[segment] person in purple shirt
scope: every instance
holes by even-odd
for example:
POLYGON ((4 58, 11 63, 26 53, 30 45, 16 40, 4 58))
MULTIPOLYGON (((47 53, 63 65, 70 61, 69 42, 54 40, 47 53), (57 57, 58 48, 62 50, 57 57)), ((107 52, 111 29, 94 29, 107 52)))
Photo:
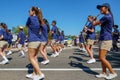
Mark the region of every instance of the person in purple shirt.
POLYGON ((58 33, 58 29, 56 25, 56 21, 52 21, 52 26, 53 26, 51 30, 52 34, 52 38, 53 40, 57 40, 58 35, 57 37, 58 33))
POLYGON ((41 27, 41 41, 42 39, 40 47, 40 52, 44 59, 45 60, 40 63, 47 65, 45 64, 48 64, 50 62, 47 56, 46 47, 48 43, 48 34, 50 31, 50 27, 48 21, 45 19, 43 19, 44 23, 41 27))
POLYGON ((61 31, 60 36, 60 45, 62 49, 60 50, 61 52, 64 48, 64 42, 65 36, 64 31, 61 31))
POLYGON ((96 61, 94 57, 93 52, 92 46, 94 45, 95 35, 95 28, 92 23, 92 22, 94 19, 94 17, 90 15, 88 17, 89 24, 84 28, 87 30, 85 30, 87 34, 86 37, 87 41, 86 45, 86 49, 88 53, 90 56, 90 60, 87 61, 87 63, 95 63, 96 61))
POLYGON ((61 45, 63 40, 63 36, 61 32, 59 31, 58 31, 56 44, 56 51, 60 54, 62 52, 62 48, 61 45))
POLYGON ((58 38, 58 29, 56 25, 56 21, 52 21, 52 25, 51 34, 52 36, 51 47, 53 51, 53 55, 52 53, 51 57, 55 57, 59 56, 59 52, 57 51, 57 47, 58 47, 56 43, 56 42, 58 38))
POLYGON ((100 40, 99 51, 99 56, 101 63, 102 69, 102 73, 95 76, 98 78, 101 78, 112 79, 116 77, 117 77, 117 72, 116 74, 112 67, 108 60, 107 61, 106 56, 108 52, 108 50, 109 52, 112 46, 112 29, 114 24, 114 20, 113 15, 111 11, 110 5, 107 3, 105 3, 101 5, 97 5, 97 9, 99 9, 101 14, 103 14, 103 17, 99 20, 97 20, 93 21, 93 24, 94 26, 99 25, 101 26, 100 35, 99 42, 100 40), (107 75, 107 68, 110 72, 108 76, 107 75))
POLYGON ((8 50, 7 56, 8 55, 12 54, 11 48, 12 46, 12 41, 13 37, 10 29, 8 31, 8 43, 9 45, 7 50, 8 50))
POLYGON ((85 43, 84 39, 84 35, 83 32, 80 32, 79 39, 79 45, 80 51, 86 52, 85 46, 84 42, 85 43))
POLYGON ((8 45, 8 41, 7 43, 8 39, 7 29, 7 25, 5 23, 1 23, 0 26, 0 57, 1 55, 3 59, 1 63, 0 61, 0 64, 7 64, 9 61, 6 56, 5 53, 5 49, 7 49, 8 45))
POLYGON ((33 73, 31 74, 27 74, 26 77, 29 78, 33 79, 34 80, 39 80, 44 78, 45 77, 41 70, 40 69, 38 62, 38 58, 37 60, 38 56, 38 53, 40 45, 42 40, 41 41, 40 26, 44 25, 43 24, 43 20, 42 15, 43 17, 42 13, 41 9, 40 9, 37 7, 33 6, 31 9, 30 8, 29 15, 26 25, 28 29, 28 56, 31 63, 34 69, 33 73))
POLYGON ((19 32, 17 36, 18 36, 18 38, 16 42, 16 44, 19 46, 17 46, 20 51, 19 54, 20 52, 20 57, 25 57, 24 49, 24 45, 26 37, 24 31, 23 32, 23 27, 21 25, 19 28, 19 32))
POLYGON ((113 36, 113 50, 118 51, 119 47, 118 49, 117 43, 119 38, 119 34, 118 25, 114 25, 113 29, 114 27, 113 36))

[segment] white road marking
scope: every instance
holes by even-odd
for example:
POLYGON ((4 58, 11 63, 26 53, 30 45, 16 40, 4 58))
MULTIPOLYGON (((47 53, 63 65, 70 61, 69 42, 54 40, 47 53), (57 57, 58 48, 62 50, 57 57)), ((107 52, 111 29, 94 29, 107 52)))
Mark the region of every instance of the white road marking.
MULTIPOLYGON (((101 68, 82 68, 84 69, 73 68, 67 69, 69 68, 43 68, 40 70, 45 71, 92 71, 90 70, 95 71, 99 71, 103 69, 101 68)), ((29 68, 0 68, 0 71, 27 71, 28 69, 29 68)), ((119 71, 120 71, 120 68, 113 68, 114 70, 119 71)), ((34 69, 29 69, 29 70, 33 70, 34 69)))

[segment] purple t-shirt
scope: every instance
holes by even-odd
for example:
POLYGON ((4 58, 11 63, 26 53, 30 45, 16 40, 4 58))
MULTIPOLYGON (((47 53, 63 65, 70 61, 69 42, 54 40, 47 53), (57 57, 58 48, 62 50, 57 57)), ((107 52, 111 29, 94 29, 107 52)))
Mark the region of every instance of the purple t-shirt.
POLYGON ((1 28, 0 31, 0 36, 4 35, 3 36, 3 39, 2 40, 8 41, 8 35, 5 29, 1 28))
POLYGON ((26 37, 23 31, 20 31, 18 35, 19 39, 20 37, 20 42, 18 43, 23 44, 25 43, 25 41, 26 37))
POLYGON ((28 26, 28 42, 39 41, 41 41, 41 35, 39 34, 40 30, 40 24, 37 16, 30 16, 27 21, 26 25, 28 26))
POLYGON ((43 42, 47 42, 48 40, 48 29, 47 25, 43 25, 45 26, 41 26, 42 31, 41 34, 41 39, 43 42))
POLYGON ((113 34, 113 40, 116 40, 116 42, 119 38, 119 31, 120 30, 116 29, 115 28, 114 33, 118 33, 117 34, 113 34))
POLYGON ((94 40, 95 38, 95 28, 92 23, 88 23, 90 24, 86 27, 89 29, 94 29, 94 32, 87 31, 87 34, 86 39, 90 39, 94 40))
POLYGON ((57 39, 58 38, 58 34, 57 33, 58 29, 57 26, 53 26, 51 30, 52 32, 53 30, 52 39, 57 39))
POLYGON ((112 40, 112 31, 113 23, 113 19, 111 15, 112 14, 107 14, 105 15, 100 19, 101 25, 100 38, 101 41, 108 40, 112 40))

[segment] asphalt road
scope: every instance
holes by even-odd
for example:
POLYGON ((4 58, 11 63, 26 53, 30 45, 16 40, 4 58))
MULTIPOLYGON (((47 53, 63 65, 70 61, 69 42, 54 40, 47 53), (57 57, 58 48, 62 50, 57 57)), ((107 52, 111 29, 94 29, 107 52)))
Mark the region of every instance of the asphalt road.
MULTIPOLYGON (((50 56, 52 52, 50 48, 47 49, 48 57, 50 59, 50 63, 48 65, 44 65, 40 63, 43 60, 41 55, 39 55, 39 59, 38 57, 40 67, 42 68, 42 71, 45 75, 46 76, 44 80, 106 80, 103 78, 99 78, 101 79, 96 78, 95 75, 101 72, 101 67, 100 62, 98 58, 98 48, 96 47, 94 47, 94 55, 97 61, 96 63, 92 64, 87 64, 86 61, 89 60, 89 56, 85 53, 80 51, 77 47, 69 47, 62 51, 62 52, 59 57, 53 58, 50 57, 50 56)), ((7 56, 7 57, 10 61, 9 64, 4 65, 0 65, 0 80, 32 80, 30 79, 25 78, 25 75, 31 72, 31 71, 27 69, 31 69, 32 67, 28 59, 27 54, 27 52, 25 58, 20 58, 18 53, 19 52, 14 50, 12 55, 7 56)), ((120 52, 109 52, 107 58, 110 62, 115 70, 118 74, 118 77, 112 80, 120 80, 120 52)), ((1 56, 0 59, 2 59, 1 56)))

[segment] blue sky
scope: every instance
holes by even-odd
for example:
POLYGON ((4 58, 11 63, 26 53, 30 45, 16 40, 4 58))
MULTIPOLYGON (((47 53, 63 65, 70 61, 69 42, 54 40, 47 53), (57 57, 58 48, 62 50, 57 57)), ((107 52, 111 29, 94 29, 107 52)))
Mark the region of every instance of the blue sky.
MULTIPOLYGON (((120 10, 119 8, 120 0, 1 0, 0 3, 0 22, 5 22, 8 26, 10 28, 15 27, 19 25, 25 25, 26 21, 28 17, 28 12, 32 5, 33 6, 37 6, 41 8, 43 13, 44 18, 48 19, 48 20, 51 25, 52 20, 56 20, 57 22, 57 26, 61 28, 61 29, 65 31, 65 34, 70 35, 68 34, 74 35, 78 35, 79 33, 82 29, 87 19, 87 16, 90 15, 97 15, 99 12, 100 11, 96 9, 96 5, 99 4, 106 3, 106 2, 110 4, 111 6, 114 17, 115 23, 116 24, 120 25, 120 10)), ((100 30, 99 26, 98 28, 97 26, 96 30, 100 30)))

